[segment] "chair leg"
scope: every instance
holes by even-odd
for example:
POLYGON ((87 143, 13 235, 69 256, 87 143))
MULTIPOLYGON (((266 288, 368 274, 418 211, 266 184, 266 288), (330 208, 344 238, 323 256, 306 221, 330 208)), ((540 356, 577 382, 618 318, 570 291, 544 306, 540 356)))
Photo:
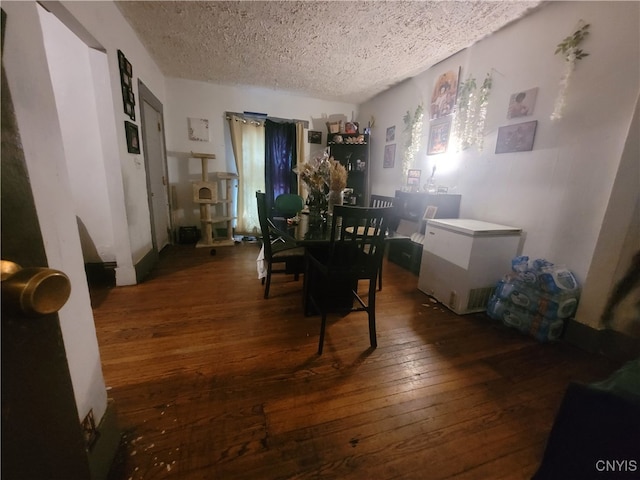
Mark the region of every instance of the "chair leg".
POLYGON ((369 322, 369 326, 370 344, 372 348, 377 348, 377 338, 375 318, 375 307, 376 285, 376 279, 369 279, 369 286, 368 305, 367 310, 369 322))
POLYGON ((269 294, 271 279, 271 266, 270 263, 267 269, 266 280, 265 285, 264 298, 267 299, 269 294))
POLYGON ((323 351, 323 346, 326 328, 326 312, 323 311, 322 314, 321 327, 319 341, 318 351, 318 355, 322 355, 323 351))
POLYGON ((382 290, 382 263, 383 265, 382 259, 380 262, 378 276, 378 290, 382 290))

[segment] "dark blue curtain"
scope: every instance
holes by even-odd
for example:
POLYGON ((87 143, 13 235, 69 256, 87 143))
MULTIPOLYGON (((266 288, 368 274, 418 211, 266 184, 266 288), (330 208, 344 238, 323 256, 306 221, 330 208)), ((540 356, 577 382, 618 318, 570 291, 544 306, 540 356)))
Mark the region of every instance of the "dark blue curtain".
POLYGON ((284 193, 298 193, 297 186, 297 175, 293 170, 296 165, 296 123, 279 123, 266 119, 265 124, 265 182, 267 205, 270 211, 277 196, 284 193))

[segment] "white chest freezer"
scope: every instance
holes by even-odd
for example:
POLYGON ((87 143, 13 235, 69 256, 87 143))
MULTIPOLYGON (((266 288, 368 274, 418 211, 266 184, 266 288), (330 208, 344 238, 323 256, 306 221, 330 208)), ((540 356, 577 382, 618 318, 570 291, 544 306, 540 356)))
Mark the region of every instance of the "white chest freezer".
POLYGON ((468 219, 433 219, 427 221, 418 285, 419 290, 435 298, 456 313, 463 314, 486 310, 487 303, 496 284, 511 268, 511 260, 517 255, 521 233, 521 228, 468 219))

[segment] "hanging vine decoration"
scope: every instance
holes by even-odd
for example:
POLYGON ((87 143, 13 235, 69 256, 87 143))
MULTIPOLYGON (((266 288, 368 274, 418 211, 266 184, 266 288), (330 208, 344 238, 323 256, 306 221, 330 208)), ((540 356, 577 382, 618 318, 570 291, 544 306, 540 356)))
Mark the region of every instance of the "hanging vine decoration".
POLYGON ((492 77, 489 72, 485 78, 479 92, 478 99, 478 105, 475 129, 475 143, 478 151, 482 151, 484 140, 484 130, 486 121, 488 101, 492 85, 492 77))
POLYGON ((466 81, 462 82, 459 88, 458 98, 455 110, 453 129, 454 134, 457 141, 457 150, 466 149, 470 146, 466 140, 465 129, 468 124, 471 113, 472 106, 473 90, 475 90, 475 78, 469 76, 466 81))
POLYGON ((565 60, 565 70, 560 82, 560 89, 554 105, 554 110, 551 116, 551 120, 556 120, 562 118, 563 112, 566 105, 566 97, 571 77, 576 65, 577 61, 589 55, 579 47, 583 40, 588 36, 590 24, 586 24, 581 20, 578 25, 578 29, 573 34, 566 37, 563 41, 558 44, 554 54, 562 54, 565 60))
POLYGON ((484 127, 486 120, 488 101, 489 96, 492 85, 492 77, 488 73, 478 92, 476 78, 470 75, 465 82, 461 83, 454 119, 454 133, 457 140, 457 150, 465 150, 475 145, 479 151, 482 150, 484 137, 484 127))
POLYGON ((405 126, 404 135, 405 133, 405 147, 403 163, 403 178, 407 176, 409 170, 414 164, 416 154, 420 148, 420 141, 422 134, 424 112, 423 107, 420 103, 416 109, 413 118, 408 110, 403 119, 405 126))

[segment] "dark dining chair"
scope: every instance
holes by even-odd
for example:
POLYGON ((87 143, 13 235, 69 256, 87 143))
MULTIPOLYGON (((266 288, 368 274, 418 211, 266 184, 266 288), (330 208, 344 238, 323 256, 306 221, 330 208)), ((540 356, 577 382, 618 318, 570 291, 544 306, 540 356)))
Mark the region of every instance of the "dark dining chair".
POLYGON ((304 208, 304 200, 299 194, 286 193, 288 194, 281 194, 276 197, 274 203, 274 215, 286 218, 292 218, 304 208))
POLYGON ((266 268, 266 274, 262 279, 262 284, 265 285, 264 298, 268 298, 270 289, 271 277, 272 273, 282 273, 293 274, 296 281, 299 279, 299 275, 304 272, 304 248, 296 245, 295 241, 289 240, 287 235, 276 227, 267 215, 266 194, 261 192, 256 192, 258 215, 262 237, 264 260, 266 268), (275 269, 274 265, 281 265, 275 269))
MULTIPOLYGON (((372 194, 370 197, 370 202, 369 206, 375 208, 394 207, 394 203, 395 197, 391 197, 387 196, 372 194)), ((378 275, 378 289, 381 290, 382 288, 382 269, 384 257, 384 252, 380 259, 380 263, 378 275)), ((388 222, 388 229, 390 226, 390 219, 388 222)))
POLYGON ((326 247, 308 248, 306 256, 305 285, 305 296, 322 317, 318 350, 318 354, 322 354, 326 328, 327 314, 331 312, 345 312, 366 311, 368 316, 370 344, 373 349, 377 347, 375 315, 376 281, 384 246, 387 219, 391 212, 391 208, 375 208, 344 206, 335 206, 332 219, 330 241, 326 247), (358 285, 360 280, 368 281, 367 295, 366 299, 361 298, 358 292, 358 285))

